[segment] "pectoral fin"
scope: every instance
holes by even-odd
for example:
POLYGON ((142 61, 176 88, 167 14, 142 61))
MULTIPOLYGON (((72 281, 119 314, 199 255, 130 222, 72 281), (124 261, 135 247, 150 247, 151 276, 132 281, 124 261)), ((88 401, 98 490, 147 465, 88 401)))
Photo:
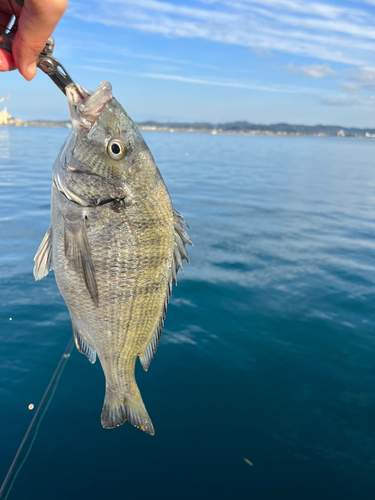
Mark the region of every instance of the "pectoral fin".
POLYGON ((35 280, 40 280, 47 275, 49 271, 53 269, 52 258, 52 231, 51 226, 46 233, 44 237, 34 258, 34 262, 35 262, 33 274, 34 274, 35 280))
POLYGON ((87 236, 86 219, 81 219, 75 222, 71 222, 66 219, 64 221, 64 237, 65 255, 69 262, 78 274, 82 275, 85 281, 88 290, 94 303, 98 307, 99 305, 99 296, 95 273, 95 269, 92 261, 90 248, 87 236))

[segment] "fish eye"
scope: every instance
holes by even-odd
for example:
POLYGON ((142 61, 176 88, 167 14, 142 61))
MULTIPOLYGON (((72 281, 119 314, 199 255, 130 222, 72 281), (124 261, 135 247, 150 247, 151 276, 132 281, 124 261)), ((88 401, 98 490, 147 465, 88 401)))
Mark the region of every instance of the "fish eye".
POLYGON ((117 139, 113 140, 112 140, 108 143, 107 150, 108 154, 112 159, 116 160, 120 160, 125 157, 126 152, 126 148, 125 144, 121 141, 117 139))

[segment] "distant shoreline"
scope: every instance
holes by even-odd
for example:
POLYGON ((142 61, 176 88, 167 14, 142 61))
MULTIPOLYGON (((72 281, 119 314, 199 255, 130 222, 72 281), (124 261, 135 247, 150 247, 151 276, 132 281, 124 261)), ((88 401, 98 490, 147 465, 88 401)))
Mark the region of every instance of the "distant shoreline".
POLYGON ((197 129, 188 129, 190 130, 176 128, 172 129, 168 129, 167 127, 160 127, 153 129, 138 125, 138 128, 143 132, 162 132, 175 133, 198 134, 221 135, 251 136, 259 136, 282 137, 346 137, 366 139, 371 138, 375 138, 375 135, 346 135, 340 136, 322 133, 313 134, 293 132, 275 132, 264 130, 266 131, 216 131, 197 129))
MULTIPOLYGON (((348 128, 336 126, 321 126, 323 125, 311 126, 282 124, 268 125, 258 125, 245 122, 238 122, 215 125, 207 123, 161 123, 148 121, 150 122, 142 122, 137 124, 141 131, 152 132, 185 133, 219 135, 260 136, 283 137, 303 137, 307 136, 316 137, 346 137, 371 139, 375 137, 375 129, 364 129, 348 128)), ((30 127, 47 128, 66 128, 70 129, 72 125, 70 121, 45 121, 39 120, 23 122, 20 120, 12 120, 12 122, 0 126, 30 127)))

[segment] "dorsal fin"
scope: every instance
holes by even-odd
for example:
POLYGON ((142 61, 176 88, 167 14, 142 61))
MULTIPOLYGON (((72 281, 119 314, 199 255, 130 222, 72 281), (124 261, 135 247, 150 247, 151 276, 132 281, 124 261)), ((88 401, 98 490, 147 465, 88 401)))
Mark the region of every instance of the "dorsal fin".
POLYGON ((184 229, 184 226, 189 227, 183 218, 177 211, 173 209, 175 236, 174 244, 175 242, 174 250, 172 266, 172 274, 171 272, 172 282, 177 283, 177 273, 180 268, 183 274, 183 260, 186 260, 189 264, 189 258, 186 249, 186 244, 193 246, 193 244, 188 235, 184 229))
POLYGON ((156 352, 159 342, 169 301, 172 291, 172 283, 177 283, 177 273, 179 268, 183 273, 183 267, 182 263, 185 259, 189 264, 189 258, 185 246, 187 243, 193 246, 193 245, 183 226, 189 227, 180 214, 175 210, 173 210, 175 235, 174 240, 174 247, 171 270, 169 280, 167 284, 163 309, 161 316, 154 334, 151 340, 143 352, 140 356, 141 363, 145 371, 147 371, 153 357, 156 352))

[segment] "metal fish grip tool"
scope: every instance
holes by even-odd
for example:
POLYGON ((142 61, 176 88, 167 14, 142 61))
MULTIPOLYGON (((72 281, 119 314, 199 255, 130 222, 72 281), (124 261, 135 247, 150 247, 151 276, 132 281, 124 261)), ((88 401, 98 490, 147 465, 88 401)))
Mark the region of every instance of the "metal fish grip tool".
POLYGON ((69 84, 74 83, 72 79, 61 63, 52 55, 54 46, 54 41, 52 35, 47 41, 45 46, 43 50, 40 54, 37 62, 37 66, 46 74, 50 77, 50 78, 55 84, 64 94, 66 93, 65 89, 69 84))
MULTIPOLYGON (((54 40, 52 36, 48 38, 48 39, 44 48, 40 54, 37 61, 37 65, 44 73, 48 75, 55 84, 64 94, 66 93, 65 89, 69 84, 74 83, 72 79, 61 63, 53 56, 54 40)), ((10 53, 12 53, 12 49, 15 33, 12 29, 10 32, 5 32, 0 35, 0 49, 6 50, 10 53)))

